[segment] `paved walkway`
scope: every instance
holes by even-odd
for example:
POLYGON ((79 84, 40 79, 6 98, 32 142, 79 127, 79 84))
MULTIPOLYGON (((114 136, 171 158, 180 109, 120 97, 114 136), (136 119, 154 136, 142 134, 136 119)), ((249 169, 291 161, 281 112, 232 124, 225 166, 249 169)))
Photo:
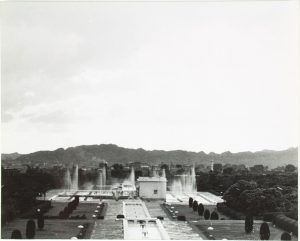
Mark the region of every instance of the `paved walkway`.
POLYGON ((164 202, 160 201, 156 201, 152 200, 149 202, 145 201, 146 206, 151 216, 154 217, 161 216, 165 219, 161 221, 171 240, 200 240, 202 239, 200 235, 198 230, 192 228, 187 222, 174 220, 170 220, 168 216, 162 208, 161 205, 164 202))

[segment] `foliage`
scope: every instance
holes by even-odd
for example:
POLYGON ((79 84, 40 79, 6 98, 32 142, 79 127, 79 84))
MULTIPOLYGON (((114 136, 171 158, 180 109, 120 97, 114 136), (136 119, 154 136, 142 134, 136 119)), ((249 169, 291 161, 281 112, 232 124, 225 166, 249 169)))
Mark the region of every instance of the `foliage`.
POLYGON ((240 195, 243 191, 248 190, 252 190, 257 188, 257 184, 254 182, 250 182, 243 180, 239 180, 239 181, 228 188, 224 194, 223 198, 226 202, 229 207, 231 206, 234 207, 239 206, 237 202, 240 195))
POLYGON ((11 239, 22 239, 22 235, 20 231, 21 230, 15 229, 14 229, 11 235, 11 239))
POLYGON ((296 168, 294 165, 290 164, 289 164, 285 166, 285 172, 293 172, 297 169, 296 168))
POLYGON ((217 212, 213 211, 211 214, 210 219, 213 220, 218 220, 219 218, 219 216, 217 212))
POLYGON ((38 214, 38 226, 39 230, 43 230, 44 226, 44 217, 41 213, 39 216, 38 214))
POLYGON ((290 203, 286 200, 285 199, 282 194, 278 189, 272 188, 265 189, 259 188, 258 188, 254 190, 246 190, 241 193, 237 200, 239 202, 239 206, 243 208, 241 210, 249 212, 253 214, 254 215, 258 215, 264 212, 268 212, 283 211, 285 207, 290 206, 290 203))
POLYGON ((292 238, 290 234, 286 232, 283 232, 281 236, 281 240, 291 240, 292 238))
POLYGON ((26 228, 26 238, 29 239, 33 239, 35 235, 35 228, 36 230, 35 222, 33 220, 29 220, 27 223, 26 228))
POLYGON ((193 205, 193 198, 191 196, 189 199, 189 207, 191 208, 193 205))
POLYGON ((261 224, 260 229, 260 239, 263 240, 269 240, 270 236, 270 232, 269 225, 265 222, 261 224))
MULTIPOLYGON (((258 188, 256 183, 243 180, 239 180, 239 181, 231 186, 224 194, 223 198, 226 202, 226 205, 240 212, 249 213, 253 215, 262 215, 266 212, 285 212, 290 210, 293 208, 293 204, 287 198, 289 194, 283 195, 280 189, 276 188, 258 188)), ((296 198, 293 195, 291 198, 292 199, 296 198)))
POLYGON ((208 220, 210 217, 210 212, 207 208, 204 212, 204 216, 205 220, 208 220))
POLYGON ((198 207, 198 202, 195 200, 193 203, 193 207, 192 205, 193 211, 197 211, 198 207))
POLYGON ((204 207, 202 203, 201 202, 198 206, 198 215, 201 216, 203 215, 204 211, 204 207))
POLYGON ((186 221, 186 217, 182 215, 180 216, 178 216, 177 219, 179 221, 186 221))
POLYGON ((248 233, 252 232, 253 228, 253 216, 251 215, 247 215, 245 219, 245 232, 248 233))
POLYGON ((279 214, 275 216, 273 220, 273 223, 280 228, 288 232, 292 232, 294 235, 298 235, 298 223, 297 221, 286 216, 282 214, 279 214))

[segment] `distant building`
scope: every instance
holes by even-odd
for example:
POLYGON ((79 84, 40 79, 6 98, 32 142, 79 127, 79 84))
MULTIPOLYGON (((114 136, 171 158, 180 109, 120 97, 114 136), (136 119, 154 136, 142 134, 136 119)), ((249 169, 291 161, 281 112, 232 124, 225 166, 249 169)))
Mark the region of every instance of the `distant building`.
POLYGON ((163 177, 139 177, 137 180, 139 184, 139 195, 141 198, 158 199, 166 199, 166 187, 167 179, 163 177))

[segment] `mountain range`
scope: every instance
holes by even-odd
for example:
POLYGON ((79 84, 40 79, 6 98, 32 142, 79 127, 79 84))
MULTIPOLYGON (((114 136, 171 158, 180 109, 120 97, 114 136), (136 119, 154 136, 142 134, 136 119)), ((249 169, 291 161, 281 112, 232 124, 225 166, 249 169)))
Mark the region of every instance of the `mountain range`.
POLYGON ((197 164, 209 165, 213 159, 214 163, 231 164, 243 164, 247 166, 251 166, 259 164, 273 168, 290 164, 297 166, 298 154, 298 148, 290 148, 286 150, 278 151, 266 150, 254 152, 244 152, 232 153, 228 151, 220 154, 212 152, 207 154, 203 151, 199 152, 195 152, 180 150, 169 151, 157 150, 132 149, 120 147, 113 144, 103 144, 99 145, 86 145, 71 147, 65 149, 61 148, 53 151, 39 151, 28 154, 10 153, 12 154, 1 154, 2 164, 6 165, 39 164, 44 164, 49 165, 60 164, 69 165, 78 164, 82 166, 94 166, 102 160, 106 160, 109 164, 118 163, 125 164, 131 162, 142 162, 150 165, 163 163, 170 164, 197 164))

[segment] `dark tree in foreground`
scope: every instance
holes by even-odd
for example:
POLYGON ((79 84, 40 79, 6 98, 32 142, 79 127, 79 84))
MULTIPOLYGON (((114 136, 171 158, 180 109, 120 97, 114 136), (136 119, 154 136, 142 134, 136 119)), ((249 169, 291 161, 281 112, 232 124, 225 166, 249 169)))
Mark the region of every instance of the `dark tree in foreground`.
POLYGON ((287 232, 283 232, 281 236, 281 240, 291 240, 292 239, 291 235, 287 232))
POLYGON ((190 197, 189 200, 189 207, 191 208, 193 205, 193 198, 190 197))
POLYGON ((35 228, 36 230, 35 222, 33 220, 29 220, 27 223, 26 228, 26 238, 29 239, 33 239, 35 235, 35 228))
POLYGON ((38 226, 39 230, 43 230, 44 226, 44 217, 41 213, 38 217, 38 226))
POLYGON ((204 211, 204 207, 202 203, 201 202, 198 206, 198 215, 201 216, 203 215, 204 211))
POLYGON ((197 211, 198 207, 198 202, 195 200, 193 203, 193 211, 197 211))
POLYGON ((245 232, 248 233, 252 232, 253 228, 253 219, 252 215, 247 215, 245 218, 245 232))
POLYGON ((218 220, 219 218, 219 216, 217 212, 213 211, 211 214, 210 219, 213 220, 218 220))
POLYGON ((206 209, 204 212, 204 216, 205 220, 208 220, 210 217, 210 211, 206 209))
POLYGON ((282 232, 281 239, 282 240, 291 240, 292 238, 290 234, 286 232, 284 232, 283 234, 282 232))
POLYGON ((270 236, 270 234, 269 225, 265 222, 261 224, 260 229, 260 239, 263 240, 269 240, 270 236))
POLYGON ((22 235, 20 231, 21 230, 15 229, 14 229, 11 235, 11 239, 22 239, 22 235))

